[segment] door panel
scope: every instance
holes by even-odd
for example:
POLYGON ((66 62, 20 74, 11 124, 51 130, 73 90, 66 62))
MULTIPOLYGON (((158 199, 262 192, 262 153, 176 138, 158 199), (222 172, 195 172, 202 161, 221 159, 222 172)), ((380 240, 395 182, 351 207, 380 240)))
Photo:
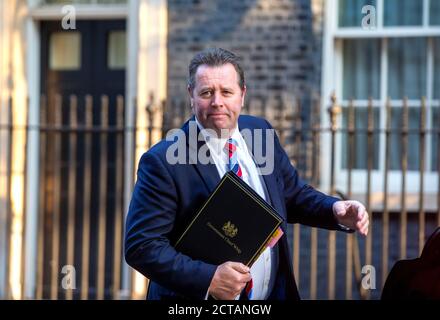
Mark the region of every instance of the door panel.
POLYGON ((125 21, 96 21, 78 20, 75 30, 63 30, 59 21, 46 21, 41 23, 41 95, 46 97, 41 106, 41 144, 40 149, 42 165, 40 169, 41 184, 40 207, 41 228, 44 235, 39 250, 40 258, 38 286, 43 298, 61 299, 68 298, 116 298, 120 287, 120 278, 123 207, 122 198, 124 131, 122 127, 124 122, 123 98, 125 90, 125 21), (65 288, 71 275, 65 270, 75 270, 74 290, 65 288), (109 53, 110 42, 113 50, 109 53))

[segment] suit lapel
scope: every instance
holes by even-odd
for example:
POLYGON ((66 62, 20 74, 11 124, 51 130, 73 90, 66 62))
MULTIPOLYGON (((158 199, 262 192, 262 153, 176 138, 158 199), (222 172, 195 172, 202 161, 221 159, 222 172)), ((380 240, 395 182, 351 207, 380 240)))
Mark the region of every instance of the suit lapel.
MULTIPOLYGON (((203 164, 198 161, 198 154, 200 150, 205 144, 205 140, 199 141, 198 138, 200 131, 195 121, 195 117, 193 116, 183 125, 182 129, 185 133, 187 140, 186 142, 188 146, 188 163, 193 164, 196 170, 206 186, 209 192, 212 192, 220 181, 220 177, 216 167, 212 160, 207 164, 203 164)), ((275 209, 279 214, 284 215, 284 212, 278 187, 278 182, 274 173, 266 175, 262 175, 263 179, 265 183, 270 202, 275 209)), ((238 126, 239 124, 239 130, 250 129, 252 133, 252 140, 254 140, 254 133, 251 129, 255 129, 250 124, 245 122, 242 117, 239 117, 238 126)), ((250 142, 248 135, 242 135, 253 157, 254 157, 254 147, 255 143, 250 142)), ((261 142, 263 150, 266 150, 266 139, 264 135, 261 142)), ((264 165, 254 161, 257 167, 264 165)))
POLYGON ((194 165, 201 178, 205 184, 209 192, 213 191, 219 182, 220 178, 216 167, 211 157, 208 164, 201 164, 198 158, 198 154, 201 148, 205 145, 205 141, 199 141, 198 138, 200 131, 195 121, 195 117, 193 116, 186 122, 182 128, 185 133, 186 137, 186 141, 188 148, 188 159, 189 163, 194 165))
POLYGON ((215 164, 209 164, 207 165, 199 163, 195 164, 196 169, 204 182, 209 192, 212 192, 220 181, 220 178, 216 167, 215 164))
MULTIPOLYGON (((276 179, 275 172, 273 172, 270 174, 262 175, 263 179, 265 183, 268 196, 271 204, 276 210, 279 214, 283 215, 283 207, 278 189, 278 183, 276 179)), ((266 138, 263 132, 262 141, 254 141, 254 133, 252 129, 256 129, 247 124, 240 116, 239 121, 239 128, 240 132, 245 129, 249 129, 252 133, 252 141, 249 141, 249 137, 247 134, 242 135, 254 159, 255 165, 259 168, 265 164, 258 164, 255 160, 254 151, 254 147, 257 143, 261 143, 262 150, 266 151, 266 138)), ((286 218, 283 216, 284 220, 286 218)))

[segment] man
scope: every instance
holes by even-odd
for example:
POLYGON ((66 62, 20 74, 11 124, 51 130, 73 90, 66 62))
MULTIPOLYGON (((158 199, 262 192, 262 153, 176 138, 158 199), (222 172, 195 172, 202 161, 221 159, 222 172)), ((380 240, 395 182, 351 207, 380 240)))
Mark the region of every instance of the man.
POLYGON ((216 299, 236 299, 240 296, 246 298, 242 290, 252 282, 252 299, 300 299, 293 274, 286 236, 282 236, 275 247, 265 250, 250 269, 241 263, 229 261, 218 266, 195 260, 175 250, 173 244, 228 169, 228 163, 234 157, 236 173, 268 202, 272 205, 284 220, 281 227, 286 234, 287 223, 299 223, 336 230, 356 230, 365 236, 368 231, 368 215, 363 205, 355 201, 342 201, 323 194, 302 182, 276 137, 268 144, 263 141, 259 146, 264 150, 271 150, 273 169, 262 175, 262 167, 255 157, 256 145, 245 141, 243 131, 255 132, 262 129, 268 131, 272 129, 266 120, 249 116, 240 116, 246 93, 244 74, 235 54, 223 49, 210 49, 197 54, 190 63, 188 90, 194 115, 182 128, 186 141, 185 147, 186 159, 199 155, 202 148, 208 146, 209 162, 196 161, 181 163, 170 163, 169 150, 173 145, 173 141, 162 140, 142 156, 139 165, 137 180, 130 205, 126 225, 125 254, 127 263, 151 280, 147 299, 204 299, 209 295, 216 299), (196 124, 197 132, 202 132, 203 141, 191 142, 190 130, 196 124), (235 156, 222 151, 227 142, 234 143, 235 156))

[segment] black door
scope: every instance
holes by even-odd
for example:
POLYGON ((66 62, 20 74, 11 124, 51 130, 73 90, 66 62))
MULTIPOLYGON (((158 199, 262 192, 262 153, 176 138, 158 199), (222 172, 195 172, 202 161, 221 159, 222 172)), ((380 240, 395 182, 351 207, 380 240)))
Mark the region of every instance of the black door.
POLYGON ((123 142, 123 99, 125 88, 125 54, 126 50, 125 21, 91 21, 81 20, 76 23, 76 30, 63 30, 59 21, 41 22, 41 91, 42 97, 40 121, 41 125, 40 168, 40 210, 39 275, 37 281, 37 297, 57 299, 72 298, 116 298, 120 285, 122 221, 123 142))

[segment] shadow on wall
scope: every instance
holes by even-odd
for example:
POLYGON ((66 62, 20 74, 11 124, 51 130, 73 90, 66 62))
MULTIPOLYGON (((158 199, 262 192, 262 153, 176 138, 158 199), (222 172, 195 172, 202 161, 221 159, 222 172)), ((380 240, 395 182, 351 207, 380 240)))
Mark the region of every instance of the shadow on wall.
POLYGON ((248 97, 260 97, 279 96, 285 92, 297 96, 308 96, 310 87, 319 88, 319 64, 316 59, 320 52, 320 47, 316 45, 316 37, 314 33, 312 8, 309 0, 297 0, 289 2, 252 0, 234 1, 221 0, 217 1, 170 1, 168 5, 169 15, 168 30, 168 87, 169 99, 182 98, 187 96, 186 87, 187 65, 195 53, 209 47, 218 46, 232 51, 242 56, 248 88, 248 97))

